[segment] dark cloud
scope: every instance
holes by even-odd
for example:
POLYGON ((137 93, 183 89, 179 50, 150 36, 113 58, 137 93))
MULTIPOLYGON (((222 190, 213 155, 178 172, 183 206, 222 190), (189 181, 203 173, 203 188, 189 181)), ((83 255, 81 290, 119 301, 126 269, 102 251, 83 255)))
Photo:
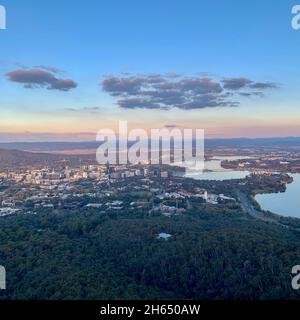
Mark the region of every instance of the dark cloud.
POLYGON ((7 79, 11 81, 23 84, 24 88, 46 88, 50 90, 54 90, 67 91, 77 87, 77 83, 70 79, 60 79, 55 76, 53 72, 48 71, 40 69, 21 69, 19 70, 13 71, 6 74, 7 79))
POLYGON ((227 78, 223 80, 222 79, 223 86, 225 89, 234 90, 238 90, 242 88, 244 88, 248 86, 252 83, 252 81, 246 78, 227 78))
POLYGON ((178 82, 178 89, 181 90, 185 91, 189 91, 193 93, 202 94, 217 93, 221 93, 223 90, 221 86, 218 82, 213 81, 209 78, 204 77, 206 78, 186 78, 178 82))
POLYGON ((255 96, 260 97, 264 97, 264 93, 262 92, 240 92, 239 95, 245 97, 250 97, 255 96))
POLYGON ((224 89, 233 90, 246 89, 244 88, 253 89, 262 90, 271 89, 275 89, 279 87, 274 83, 268 82, 255 82, 249 79, 245 78, 226 78, 222 80, 222 81, 224 89))
POLYGON ((186 110, 219 107, 236 107, 241 103, 234 98, 241 96, 263 96, 262 90, 277 88, 274 84, 269 82, 259 83, 246 78, 226 78, 220 81, 211 78, 205 75, 190 77, 177 74, 166 74, 136 75, 124 74, 120 77, 114 76, 108 76, 103 80, 102 85, 103 90, 112 96, 120 99, 116 101, 120 108, 131 109, 141 108, 148 109, 161 109, 166 110, 172 108, 178 108, 186 110))
POLYGON ((138 93, 142 87, 150 86, 154 84, 163 82, 165 80, 159 75, 149 75, 147 76, 132 76, 124 77, 118 78, 120 77, 109 76, 103 80, 102 85, 103 89, 107 92, 114 96, 134 94, 138 93))
POLYGON ((150 100, 148 100, 140 98, 127 98, 129 99, 124 99, 120 100, 117 102, 118 104, 121 108, 130 109, 140 108, 149 109, 164 109, 164 107, 157 103, 153 102, 150 100))
POLYGON ((252 84, 251 83, 250 88, 255 89, 261 90, 270 89, 277 89, 278 87, 278 85, 274 83, 268 82, 257 82, 252 84))
POLYGON ((204 94, 196 97, 191 101, 180 106, 180 108, 187 110, 195 109, 199 109, 217 107, 235 107, 239 105, 239 102, 230 101, 226 99, 227 95, 208 94, 204 94))
POLYGON ((48 89, 53 90, 57 89, 58 90, 64 91, 68 91, 77 87, 77 83, 70 79, 62 80, 64 79, 55 79, 48 89))
POLYGON ((187 100, 185 98, 180 91, 172 90, 165 90, 159 89, 161 90, 143 91, 142 90, 141 94, 148 99, 151 99, 153 102, 158 103, 169 105, 178 105, 183 103, 187 100))

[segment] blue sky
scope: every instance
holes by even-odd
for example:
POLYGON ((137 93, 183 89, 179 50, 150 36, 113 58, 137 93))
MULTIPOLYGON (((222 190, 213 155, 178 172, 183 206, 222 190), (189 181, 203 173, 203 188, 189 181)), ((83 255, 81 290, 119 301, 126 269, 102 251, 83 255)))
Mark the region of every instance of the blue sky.
POLYGON ((0 0, 7 10, 7 30, 0 30, 0 108, 1 112, 0 131, 21 134, 26 131, 34 132, 37 137, 40 132, 66 133, 77 132, 95 132, 106 124, 111 124, 119 119, 127 118, 135 126, 153 127, 153 124, 204 127, 211 136, 231 137, 244 135, 249 136, 300 135, 299 123, 300 117, 299 105, 300 65, 299 60, 300 32, 291 28, 291 8, 298 1, 276 0, 247 1, 229 0, 216 1, 210 0, 161 1, 153 0, 128 1, 78 0, 45 1, 33 0, 0 0), (165 74, 170 72, 178 73, 185 77, 206 77, 219 81, 225 78, 247 78, 254 82, 277 83, 279 88, 265 92, 264 97, 238 98, 239 106, 233 108, 226 106, 213 108, 207 107, 184 110, 172 107, 168 110, 151 110, 144 108, 124 109, 119 106, 115 97, 101 87, 101 82, 109 75, 117 77, 144 74, 165 74), (49 66, 64 70, 55 77, 75 80, 77 87, 69 91, 49 90, 45 87, 33 88, 24 88, 22 84, 9 80, 6 74, 20 70, 32 70, 38 66, 49 66))

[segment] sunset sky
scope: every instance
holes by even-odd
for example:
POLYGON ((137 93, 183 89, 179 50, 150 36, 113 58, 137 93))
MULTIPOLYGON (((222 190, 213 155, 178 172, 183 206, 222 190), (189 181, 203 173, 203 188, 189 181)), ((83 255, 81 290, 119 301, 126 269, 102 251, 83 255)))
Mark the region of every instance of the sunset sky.
POLYGON ((7 10, 7 30, 0 30, 0 141, 63 140, 95 140, 97 131, 105 127, 116 128, 119 120, 127 120, 130 127, 146 129, 168 127, 191 128, 204 128, 208 138, 300 136, 300 32, 291 28, 292 10, 297 1, 278 0, 274 1, 200 0, 171 1, 167 0, 77 0, 51 1, 29 0, 0 0, 7 10))

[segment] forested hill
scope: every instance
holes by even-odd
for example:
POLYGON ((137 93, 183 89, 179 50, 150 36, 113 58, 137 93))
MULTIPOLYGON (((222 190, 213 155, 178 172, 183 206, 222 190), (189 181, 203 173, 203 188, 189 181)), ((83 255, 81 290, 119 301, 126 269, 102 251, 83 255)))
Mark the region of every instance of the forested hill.
MULTIPOLYGON (((36 154, 28 152, 26 152, 18 150, 12 150, 0 149, 0 165, 3 166, 9 164, 16 165, 20 164, 29 163, 35 164, 37 162, 44 162, 48 161, 50 155, 46 154, 36 154)), ((52 155, 52 158, 56 158, 55 156, 53 157, 52 155)))
POLYGON ((66 212, 58 211, 42 212, 34 216, 29 215, 11 216, 0 220, 0 264, 5 266, 7 271, 7 290, 0 292, 0 297, 4 299, 147 299, 151 298, 166 299, 298 299, 300 294, 291 288, 291 270, 293 266, 300 263, 300 233, 272 224, 256 221, 241 213, 200 212, 196 211, 182 216, 167 217, 159 216, 148 216, 138 212, 100 213, 94 209, 84 212, 77 210, 66 212), (167 240, 156 237, 161 232, 167 232, 173 236, 167 240))
POLYGON ((86 159, 91 158, 91 156, 80 155, 80 156, 61 155, 57 154, 41 153, 37 153, 29 152, 18 150, 0 149, 0 166, 3 168, 10 166, 25 166, 30 165, 34 166, 35 165, 39 166, 48 165, 52 165, 59 161, 63 162, 65 161, 71 163, 79 162, 86 159))

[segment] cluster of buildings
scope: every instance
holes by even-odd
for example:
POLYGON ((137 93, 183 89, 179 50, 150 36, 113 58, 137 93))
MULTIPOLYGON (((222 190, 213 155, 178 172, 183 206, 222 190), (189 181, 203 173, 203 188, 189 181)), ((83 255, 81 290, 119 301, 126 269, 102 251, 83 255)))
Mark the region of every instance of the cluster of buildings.
POLYGON ((251 158, 242 159, 227 161, 222 161, 222 167, 229 169, 239 169, 248 170, 252 172, 266 173, 271 172, 289 172, 296 173, 300 172, 300 158, 297 153, 287 152, 272 152, 269 154, 264 156, 251 158))
POLYGON ((64 167, 60 168, 52 168, 30 169, 0 173, 0 216, 23 212, 36 212, 40 209, 70 209, 95 210, 102 212, 109 210, 146 210, 151 213, 160 213, 167 216, 182 214, 190 207, 190 200, 197 201, 201 203, 217 204, 221 201, 236 201, 222 194, 215 195, 202 188, 195 188, 188 190, 175 179, 182 174, 182 170, 174 167, 156 166, 133 166, 83 165, 77 168, 64 167))
POLYGON ((100 179, 104 176, 105 172, 105 167, 101 166, 93 165, 88 165, 86 166, 82 166, 78 168, 74 168, 64 167, 59 169, 55 168, 29 169, 23 172, 16 172, 12 171, 8 172, 0 172, 0 178, 18 183, 21 183, 29 185, 50 186, 57 186, 64 183, 68 183, 76 181, 83 179, 100 179))

